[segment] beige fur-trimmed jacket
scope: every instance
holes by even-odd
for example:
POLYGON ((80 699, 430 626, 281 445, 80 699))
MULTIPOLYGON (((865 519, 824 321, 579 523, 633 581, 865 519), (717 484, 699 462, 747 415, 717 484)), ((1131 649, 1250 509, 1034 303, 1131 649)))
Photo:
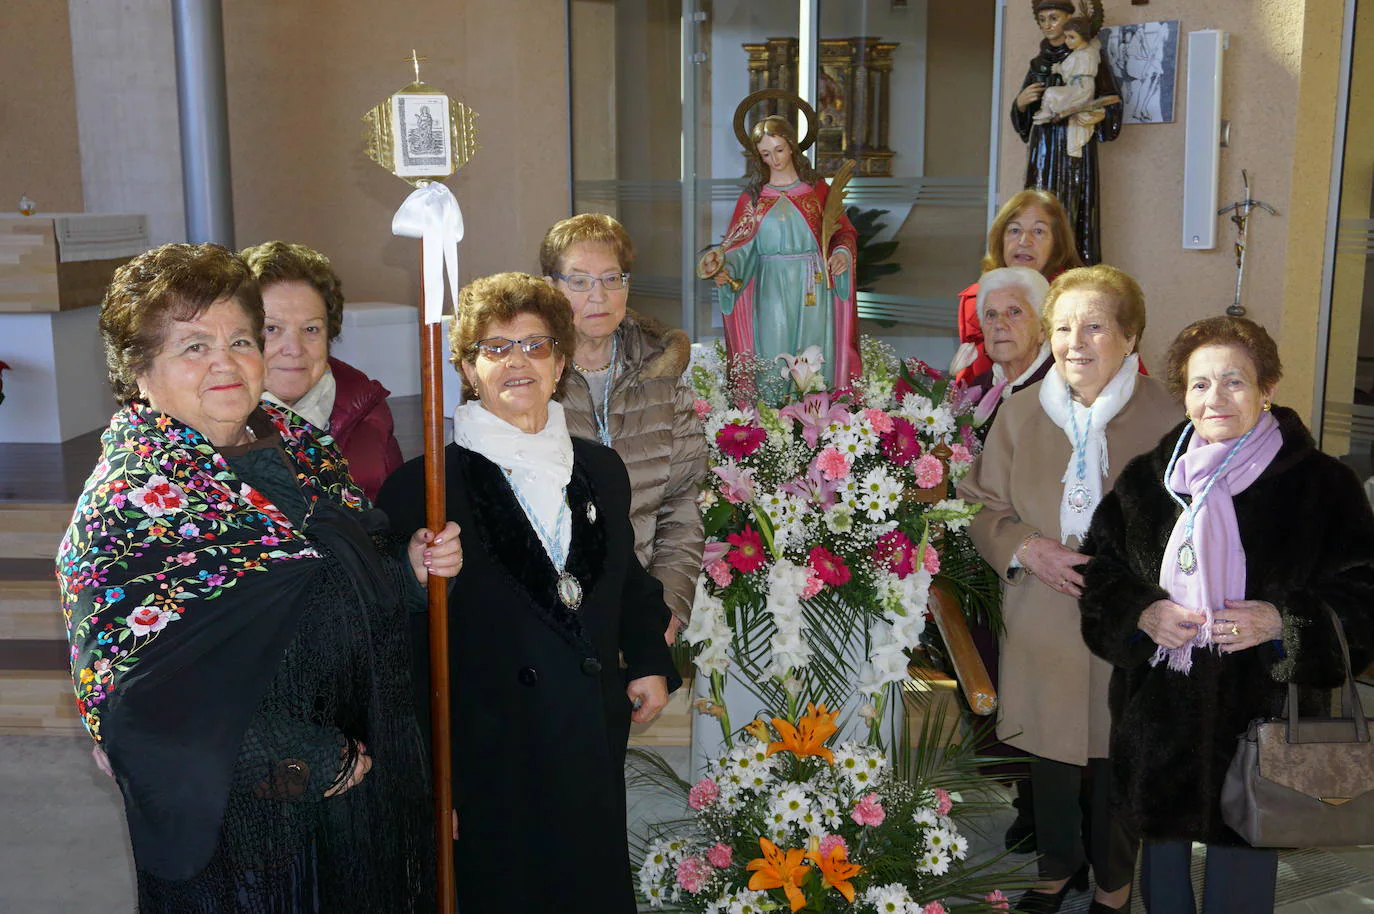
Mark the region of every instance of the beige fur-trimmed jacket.
MULTIPOLYGON (((704 545, 703 523, 697 504, 698 486, 706 471, 707 451, 702 426, 693 408, 694 395, 681 378, 690 360, 690 340, 683 331, 666 327, 657 321, 629 310, 618 331, 621 361, 611 389, 609 426, 613 447, 627 466, 631 485, 631 519, 634 530, 636 554, 646 569, 663 584, 665 598, 672 613, 685 623, 689 619, 704 545)), ((586 380, 575 370, 569 374, 563 399, 568 429, 571 435, 597 440, 591 392, 586 380)))

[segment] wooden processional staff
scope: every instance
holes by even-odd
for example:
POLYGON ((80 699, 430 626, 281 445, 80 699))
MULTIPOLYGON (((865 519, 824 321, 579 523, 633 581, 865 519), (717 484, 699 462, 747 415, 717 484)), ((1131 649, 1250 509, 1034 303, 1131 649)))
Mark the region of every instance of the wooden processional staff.
MULTIPOLYGON (((419 238, 424 303, 421 310, 421 368, 427 527, 437 535, 446 522, 443 450, 443 317, 447 279, 456 303, 459 288, 457 246, 464 233, 461 209, 443 181, 468 162, 476 148, 475 112, 419 80, 420 57, 414 51, 406 60, 414 66, 414 81, 365 114, 367 154, 372 160, 415 188, 393 217, 392 234, 419 238)), ((438 912, 451 914, 457 910, 452 845, 452 795, 451 714, 448 654, 447 581, 431 575, 427 583, 430 663, 430 691, 438 912)))

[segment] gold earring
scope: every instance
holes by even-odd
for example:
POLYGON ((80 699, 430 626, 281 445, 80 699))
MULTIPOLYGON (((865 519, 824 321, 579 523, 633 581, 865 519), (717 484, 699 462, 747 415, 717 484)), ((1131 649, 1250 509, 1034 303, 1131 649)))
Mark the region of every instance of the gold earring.
POLYGON ((1268 401, 1263 402, 1263 410, 1270 411, 1272 404, 1268 401))

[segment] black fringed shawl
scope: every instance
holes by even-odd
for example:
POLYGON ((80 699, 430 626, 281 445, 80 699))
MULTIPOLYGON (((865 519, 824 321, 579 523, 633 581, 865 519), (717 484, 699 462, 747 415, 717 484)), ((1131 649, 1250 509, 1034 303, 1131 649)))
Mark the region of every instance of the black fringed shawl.
POLYGON ((108 755, 124 797, 143 911, 410 911, 432 906, 432 855, 423 753, 408 697, 402 563, 379 554, 373 536, 386 543, 379 513, 371 510, 332 443, 286 412, 265 407, 253 417, 254 431, 281 444, 249 485, 198 432, 137 402, 115 414, 57 559, 78 709, 108 755), (362 746, 375 762, 361 784, 331 798, 323 795, 345 777, 362 746), (291 495, 294 482, 301 501, 285 511, 264 490, 291 495))

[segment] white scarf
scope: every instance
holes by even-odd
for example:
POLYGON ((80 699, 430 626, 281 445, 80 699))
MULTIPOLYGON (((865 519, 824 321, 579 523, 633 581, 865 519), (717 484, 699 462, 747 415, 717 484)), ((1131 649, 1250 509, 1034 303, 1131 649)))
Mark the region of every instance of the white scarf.
POLYGON ((337 395, 336 382, 327 364, 324 373, 314 386, 293 404, 289 404, 265 390, 262 398, 290 410, 321 431, 329 431, 329 422, 337 395))
POLYGON ((454 416, 454 442, 485 457, 505 470, 514 489, 534 513, 530 522, 552 532, 557 524, 556 533, 563 555, 567 555, 571 539, 571 519, 566 507, 565 490, 572 474, 573 452, 562 405, 553 401, 548 402, 548 416, 544 428, 537 432, 527 433, 503 420, 474 400, 457 406, 454 416))
MULTIPOLYGON (((1020 375, 1002 388, 1001 397, 1005 400, 1018 390, 1021 385, 1025 384, 1034 373, 1039 370, 1043 363, 1052 357, 1051 349, 1048 343, 1044 343, 1028 368, 1020 375)), ((994 362, 992 368, 993 385, 1002 384, 1007 381, 1005 367, 1000 363, 994 362)))
POLYGON ((1102 480, 1109 472, 1109 457, 1106 436, 1106 427, 1126 404, 1133 393, 1139 368, 1139 356, 1133 353, 1125 359, 1114 377, 1099 394, 1090 408, 1074 400, 1067 383, 1057 368, 1048 372, 1039 389, 1039 400, 1047 415, 1069 438, 1072 449, 1062 480, 1064 484, 1060 507, 1061 542, 1067 543, 1070 536, 1086 536, 1093 512, 1102 499, 1102 480), (1086 504, 1071 505, 1071 495, 1079 488, 1086 490, 1086 504), (1075 421, 1082 440, 1075 442, 1073 429, 1075 421), (1084 469, 1083 478, 1079 478, 1080 464, 1084 469))

